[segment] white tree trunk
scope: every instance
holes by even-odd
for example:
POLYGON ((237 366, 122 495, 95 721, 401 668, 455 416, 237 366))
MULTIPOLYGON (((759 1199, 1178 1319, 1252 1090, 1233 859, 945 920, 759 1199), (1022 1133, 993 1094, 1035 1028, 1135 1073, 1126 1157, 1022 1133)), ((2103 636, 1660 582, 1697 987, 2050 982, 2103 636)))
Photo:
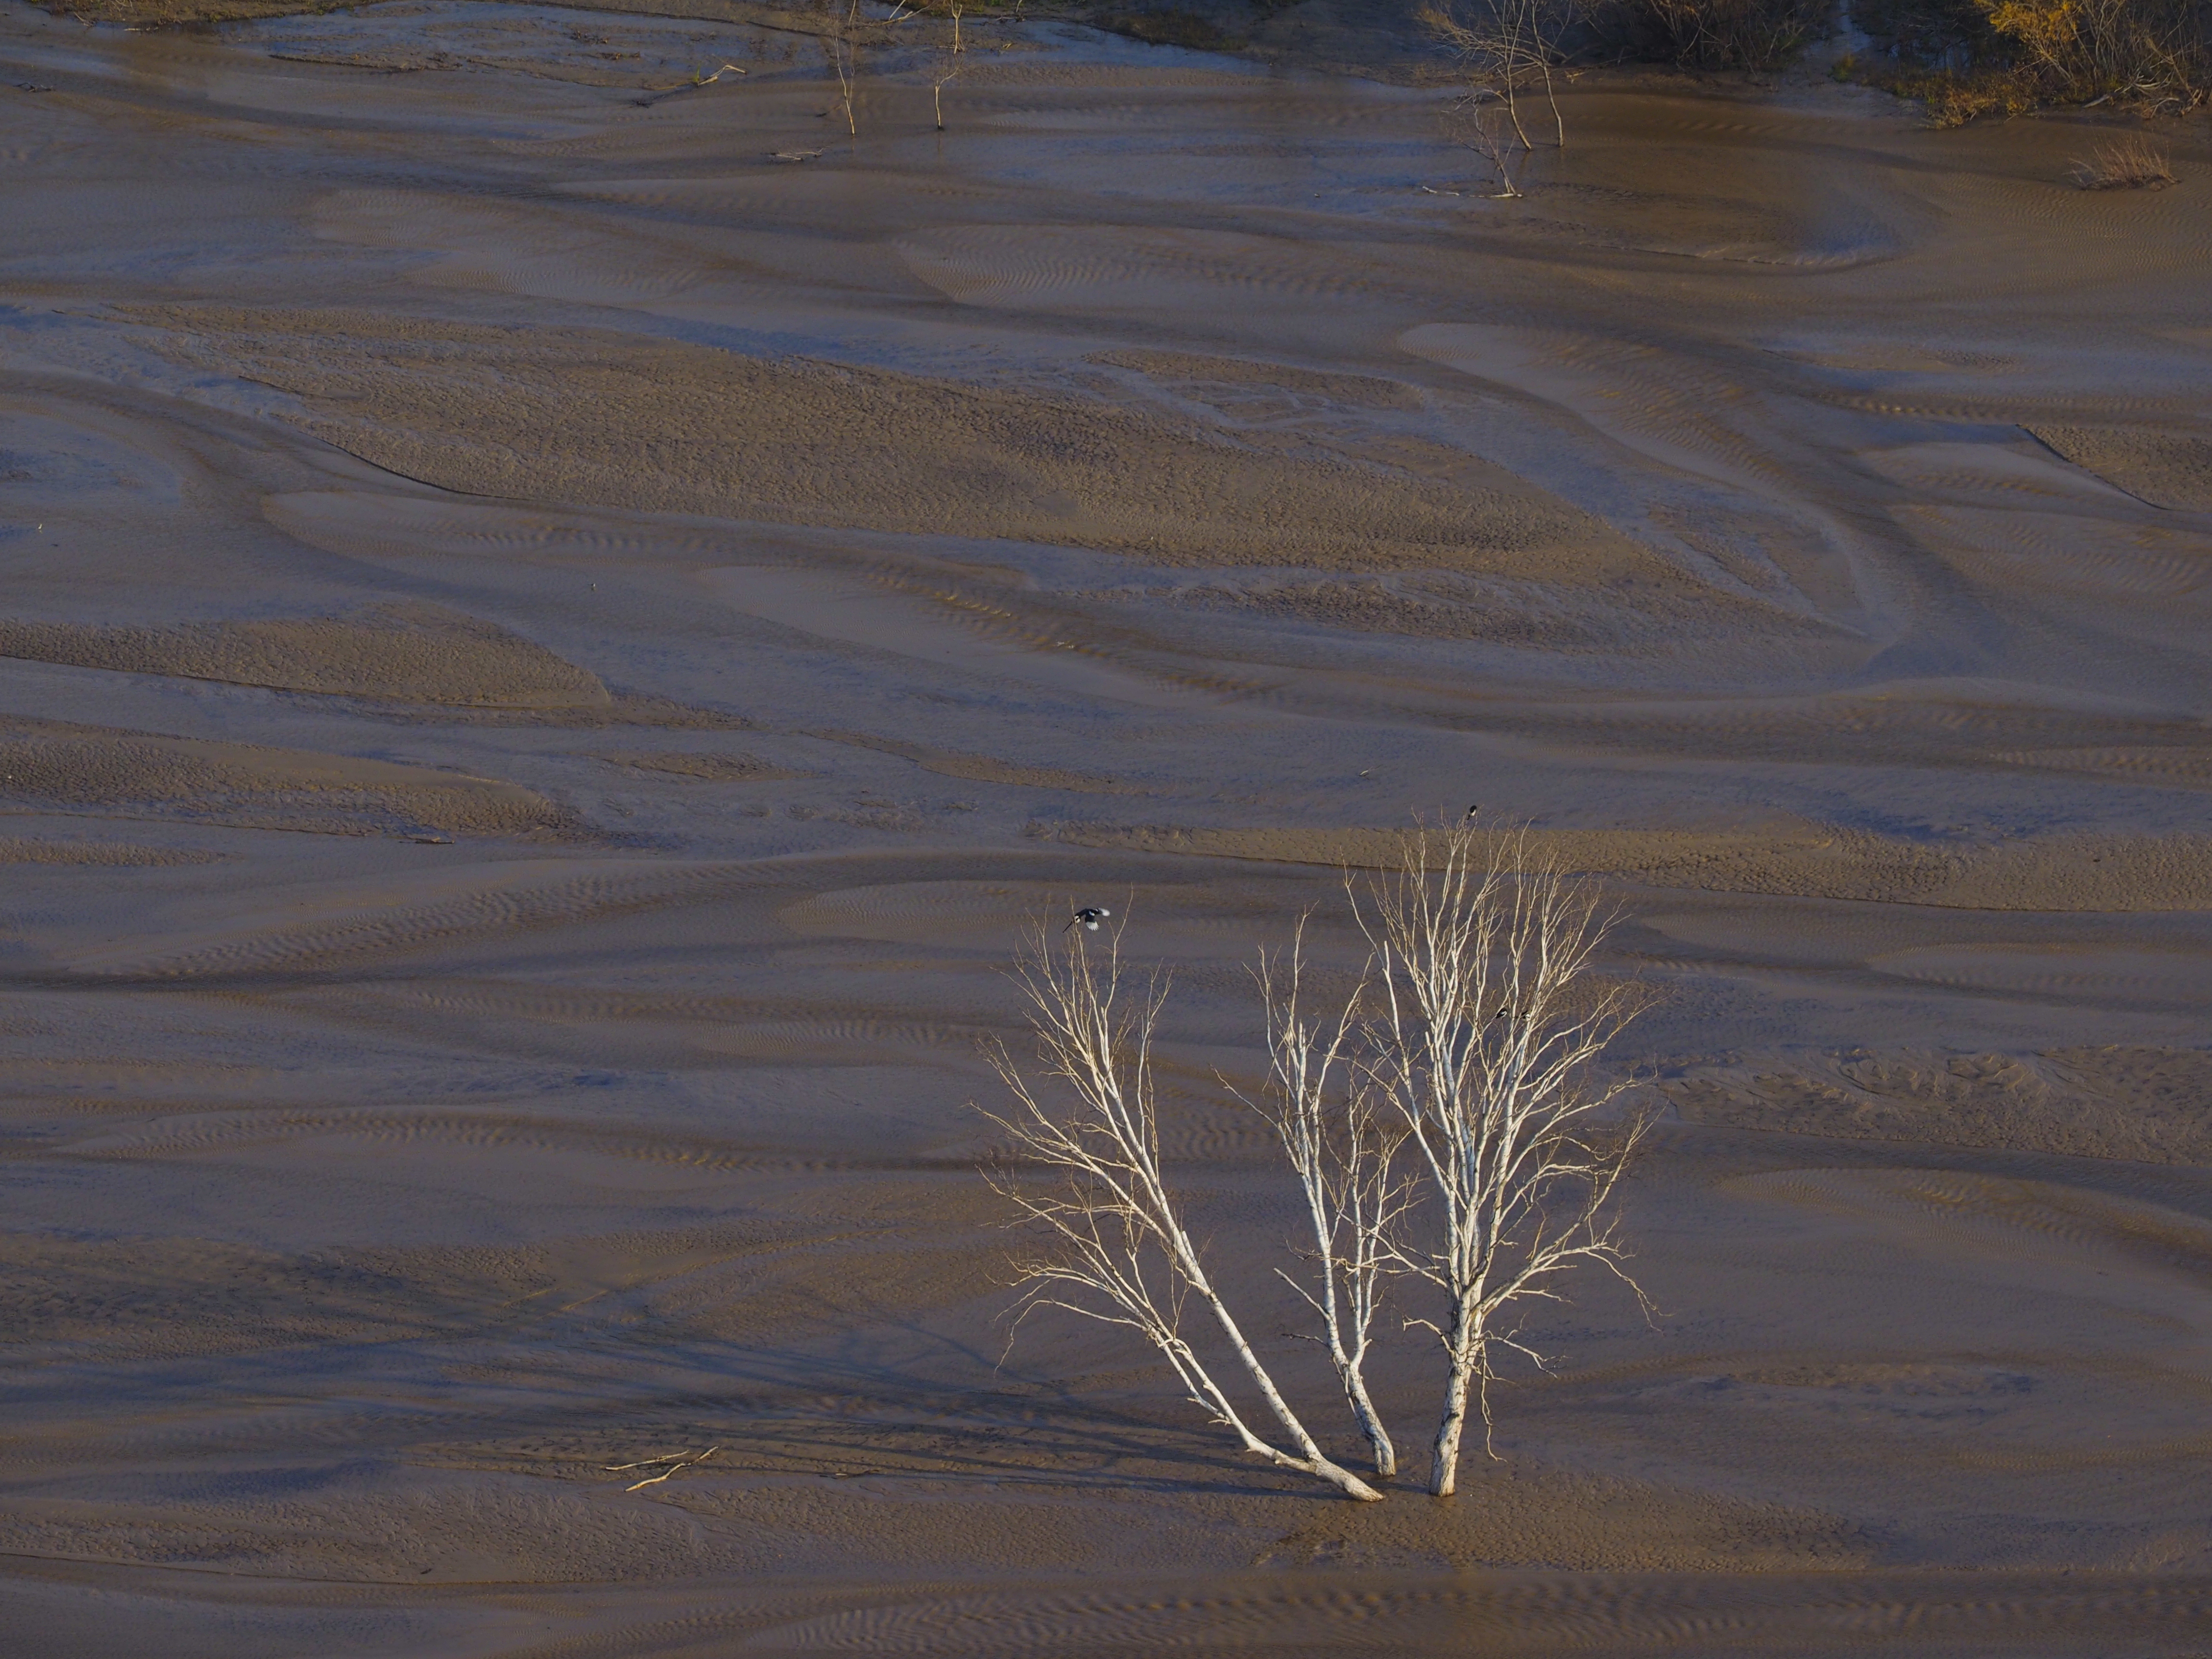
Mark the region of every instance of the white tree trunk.
POLYGON ((1397 1471, 1395 1447, 1379 1414, 1372 1402, 1359 1370, 1351 1369, 1342 1372, 1348 1401, 1357 1423, 1370 1445, 1376 1476, 1385 1480, 1394 1477, 1397 1471))
POLYGON ((1477 1325, 1464 1305, 1458 1309, 1445 1339, 1449 1368, 1443 1406, 1433 1445, 1429 1490, 1433 1497, 1450 1497, 1455 1494, 1456 1477, 1466 1422, 1474 1395, 1474 1370, 1479 1360, 1480 1346, 1477 1325))
POLYGON ((1282 1395, 1224 1303, 1206 1282, 1194 1259, 1185 1265, 1193 1284, 1206 1298, 1219 1326, 1267 1405, 1298 1449, 1302 1460, 1284 1460, 1289 1467, 1300 1468, 1334 1485, 1350 1497, 1361 1501, 1380 1501, 1382 1495, 1358 1477, 1329 1460, 1282 1395))

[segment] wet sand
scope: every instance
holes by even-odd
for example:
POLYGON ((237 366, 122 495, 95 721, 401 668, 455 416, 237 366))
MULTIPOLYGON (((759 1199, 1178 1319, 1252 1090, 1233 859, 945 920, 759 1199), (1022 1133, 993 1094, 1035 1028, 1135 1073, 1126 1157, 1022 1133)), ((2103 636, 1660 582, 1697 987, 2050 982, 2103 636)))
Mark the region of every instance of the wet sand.
MULTIPOLYGON (((2180 1653, 2212 1628, 2212 735, 2209 146, 2175 131, 2176 190, 2085 194, 2063 178, 2094 134, 2061 119, 1936 133, 1863 90, 1583 82, 1523 201, 1487 200, 1422 90, 1145 47, 1049 24, 986 36, 934 132, 917 63, 879 59, 843 137, 815 41, 771 27, 489 3, 410 3, 155 35, 0 10, 0 1616, 19 1650, 53 1655, 702 1656, 755 1651, 2180 1653), (1243 963, 1310 905, 1324 957, 1351 957, 1335 866, 1374 858, 1409 817, 1474 802, 1611 883, 1631 915, 1606 966, 1665 990, 1635 1049, 1664 1120, 1626 1202, 1656 1324, 1596 1282, 1534 1333, 1561 1363, 1501 1389, 1498 1462, 1470 1458, 1462 1498, 1353 1506, 1229 1455, 1141 1348, 1040 1318, 1006 1349, 1008 1235, 982 1182, 981 1040, 1019 1030, 1002 969, 1024 915, 1080 902, 1125 910, 1131 950, 1174 965, 1172 1141, 1224 1262, 1256 1261, 1286 1228, 1262 1127, 1212 1084, 1257 1053, 1243 963), (713 1461, 639 1492, 609 1466, 714 1445, 713 1461)), ((1418 1443, 1434 1382, 1415 1338, 1392 1339, 1379 1393, 1418 1443)))

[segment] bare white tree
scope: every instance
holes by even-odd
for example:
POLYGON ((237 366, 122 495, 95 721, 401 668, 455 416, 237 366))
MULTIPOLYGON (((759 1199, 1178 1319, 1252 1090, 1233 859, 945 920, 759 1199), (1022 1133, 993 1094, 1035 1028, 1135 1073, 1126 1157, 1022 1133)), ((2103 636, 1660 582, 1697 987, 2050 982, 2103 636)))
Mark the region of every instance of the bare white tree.
MULTIPOLYGON (((1364 1379, 1383 1285, 1392 1273, 1423 1279, 1443 1297, 1438 1316, 1407 1322, 1432 1333, 1446 1358, 1444 1398, 1432 1449, 1430 1492, 1453 1493, 1469 1413, 1491 1429, 1495 1361, 1509 1351, 1544 1366, 1519 1324, 1533 1304, 1563 1300, 1563 1275, 1592 1264, 1610 1269, 1644 1301, 1627 1268, 1613 1197, 1647 1122, 1612 1110, 1628 1084, 1601 1069, 1608 1047, 1649 1003, 1640 987, 1599 975, 1595 966, 1615 921, 1596 886, 1534 854, 1526 832, 1497 836, 1464 828, 1408 835, 1392 869, 1346 884, 1370 956, 1351 994, 1316 1018, 1306 999, 1304 921, 1285 953, 1262 952, 1256 974, 1268 1024, 1267 1083, 1246 1100, 1275 1130, 1303 1197, 1311 1270, 1283 1276, 1313 1311, 1353 1419, 1369 1441, 1378 1477, 1395 1474, 1396 1452, 1364 1379)), ((1142 997, 1124 994, 1117 936, 1102 953, 1039 924, 1015 970, 1038 1038, 1042 1080, 1035 1083, 1001 1047, 994 1061, 1016 1105, 999 1123, 1013 1154, 993 1184, 1060 1247, 1023 1265, 1024 1311, 1051 1306, 1138 1331, 1167 1358, 1189 1398, 1248 1450, 1368 1500, 1380 1494, 1324 1455, 1254 1350, 1209 1273, 1163 1169, 1152 1052, 1165 988, 1156 979, 1142 997), (1185 1328, 1185 1311, 1202 1309, 1289 1440, 1287 1451, 1253 1429, 1185 1328)))
POLYGON ((1042 1077, 1036 1083, 1001 1046, 992 1059, 1014 1103, 1008 1114, 986 1113, 1008 1137, 1012 1157, 993 1177, 993 1186, 1025 1217, 1055 1237, 1056 1251, 1021 1263, 1024 1311, 1048 1306, 1135 1331, 1162 1352, 1193 1402, 1232 1434, 1243 1448, 1279 1466, 1316 1476, 1354 1499, 1377 1500, 1381 1494, 1327 1456, 1274 1382, 1212 1279, 1163 1168, 1152 1049, 1165 987, 1156 979, 1142 996, 1124 994, 1118 934, 1096 955, 1081 932, 1055 933, 1042 922, 1034 927, 1015 970, 1037 1039, 1042 1077), (1255 1433, 1184 1328, 1184 1312, 1194 1302, 1203 1309, 1290 1443, 1287 1451, 1255 1433), (1047 1183, 1036 1185, 1028 1170, 1046 1171, 1047 1183))
POLYGON ((1352 890, 1355 911, 1376 957, 1376 1012, 1360 1064, 1402 1118, 1424 1188, 1420 1207, 1398 1243, 1400 1262, 1443 1294, 1442 1317, 1418 1322, 1435 1334, 1448 1364, 1443 1406, 1433 1446, 1430 1492, 1453 1493, 1469 1405, 1478 1406, 1487 1431, 1494 1358, 1501 1348, 1545 1363, 1520 1337, 1515 1316, 1529 1301, 1561 1299, 1559 1277, 1578 1265, 1604 1266, 1644 1296, 1626 1271, 1611 1199, 1646 1123, 1615 1121, 1607 1109, 1628 1085, 1600 1072, 1600 1056, 1646 1003, 1638 987, 1595 976, 1593 963, 1615 920, 1595 886, 1532 854, 1526 834, 1498 836, 1465 829, 1409 834, 1396 867, 1352 890))
POLYGON ((1378 1102, 1352 1052, 1365 976, 1333 1021, 1313 1018, 1301 1005, 1304 924, 1303 917, 1286 954, 1262 953, 1255 974, 1268 1024, 1269 1076, 1257 1101, 1229 1086, 1273 1127, 1300 1187, 1312 1239, 1312 1281, 1281 1274, 1313 1310, 1353 1418, 1370 1443, 1376 1474, 1385 1480, 1396 1473, 1395 1449, 1364 1378, 1383 1277, 1396 1263, 1390 1237, 1407 1203, 1408 1184, 1400 1178, 1395 1161, 1406 1133, 1377 1111, 1378 1102))
POLYGON ((1512 125, 1524 148, 1532 148, 1518 113, 1518 92, 1533 82, 1541 84, 1553 118, 1558 147, 1565 148, 1564 120, 1556 95, 1555 73, 1567 62, 1566 40, 1579 10, 1577 0, 1440 0, 1419 11, 1416 19, 1425 33, 1459 58, 1478 84, 1496 89, 1503 100, 1512 125))

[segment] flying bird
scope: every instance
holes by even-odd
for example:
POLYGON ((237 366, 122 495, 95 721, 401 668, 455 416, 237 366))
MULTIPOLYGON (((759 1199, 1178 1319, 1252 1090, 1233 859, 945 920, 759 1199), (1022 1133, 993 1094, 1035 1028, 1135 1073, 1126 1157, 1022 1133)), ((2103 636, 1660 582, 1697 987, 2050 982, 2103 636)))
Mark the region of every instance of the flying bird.
POLYGON ((1078 908, 1064 932, 1079 926, 1089 931, 1097 931, 1101 921, 1112 915, 1111 910, 1104 907, 1086 907, 1078 908))

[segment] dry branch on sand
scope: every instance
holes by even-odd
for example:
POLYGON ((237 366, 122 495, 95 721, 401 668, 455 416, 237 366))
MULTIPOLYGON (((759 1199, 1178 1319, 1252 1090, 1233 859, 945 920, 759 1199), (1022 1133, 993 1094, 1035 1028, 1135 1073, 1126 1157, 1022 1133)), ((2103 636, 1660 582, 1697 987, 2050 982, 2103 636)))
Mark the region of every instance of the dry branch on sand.
MULTIPOLYGON (((1471 1410, 1488 1426, 1495 1358, 1507 1351, 1543 1364, 1515 1322, 1527 1303, 1561 1300, 1560 1279, 1577 1267, 1604 1267, 1631 1286, 1612 1200, 1645 1126, 1611 1110, 1627 1085, 1601 1073, 1601 1056, 1645 1004, 1637 987, 1601 981, 1591 969, 1613 922, 1593 885, 1533 857, 1527 839, 1461 830, 1409 834, 1394 869, 1346 886, 1370 955, 1352 993, 1320 1018, 1303 1001, 1304 925, 1282 956, 1262 954, 1257 976, 1268 1029, 1268 1083, 1251 1105, 1274 1128, 1295 1180, 1311 1243, 1304 1275, 1278 1270, 1314 1313, 1349 1408, 1384 1479, 1395 1473, 1395 1449, 1364 1376, 1384 1279, 1394 1275, 1428 1285, 1440 1301, 1435 1316, 1406 1322, 1434 1334, 1446 1365, 1428 1490, 1451 1495, 1471 1410)), ((1165 1357, 1191 1399, 1249 1450, 1366 1499, 1380 1494, 1327 1457, 1247 1340, 1194 1239, 1186 1212, 1164 1168, 1152 1073, 1153 1036, 1166 991, 1157 978, 1140 998, 1124 994, 1118 933, 1103 954, 1037 923, 1015 970, 1038 1037, 1042 1077, 1034 1082, 1002 1048, 993 1057, 1015 1109, 989 1115, 1010 1138, 1012 1158, 991 1174, 994 1188, 1057 1247, 1020 1263, 1023 1314, 1049 1306, 1138 1332, 1165 1357), (1184 1327, 1193 1304, 1205 1310, 1295 1449, 1271 1445, 1251 1428, 1184 1327)))
POLYGON ((645 1468, 659 1468, 662 1472, 640 1480, 624 1488, 625 1492, 634 1492, 647 1487, 665 1482, 679 1473, 703 1462, 715 1455, 720 1449, 718 1444, 700 1451, 673 1454, 611 1466, 602 1466, 606 1473, 623 1473, 645 1468))
POLYGON ((2138 135, 2126 137, 2097 147, 2087 158, 2077 159, 2072 165, 2069 176, 2081 189, 2091 191, 2160 188, 2177 182, 2166 152, 2146 137, 2138 135))

